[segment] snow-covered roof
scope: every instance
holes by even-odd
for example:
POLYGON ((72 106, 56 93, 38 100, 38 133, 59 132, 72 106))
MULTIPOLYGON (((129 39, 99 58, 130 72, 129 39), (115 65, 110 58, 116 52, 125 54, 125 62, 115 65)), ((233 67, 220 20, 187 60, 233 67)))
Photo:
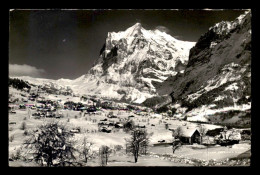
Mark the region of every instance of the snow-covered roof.
POLYGON ((190 137, 194 134, 197 129, 195 128, 185 127, 181 127, 181 132, 182 130, 181 135, 183 137, 190 137))

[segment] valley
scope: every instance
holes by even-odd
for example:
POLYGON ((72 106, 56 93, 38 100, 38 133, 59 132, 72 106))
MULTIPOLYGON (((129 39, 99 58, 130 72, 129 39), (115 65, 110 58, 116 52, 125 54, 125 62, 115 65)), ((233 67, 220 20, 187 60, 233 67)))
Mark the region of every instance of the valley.
POLYGON ((249 10, 232 21, 222 21, 209 28, 196 42, 185 41, 179 40, 164 32, 157 29, 147 30, 138 22, 124 31, 108 32, 105 42, 95 63, 85 74, 75 79, 56 79, 36 78, 28 76, 9 76, 8 121, 9 166, 15 167, 54 166, 154 166, 250 166, 251 156, 251 11, 249 10))

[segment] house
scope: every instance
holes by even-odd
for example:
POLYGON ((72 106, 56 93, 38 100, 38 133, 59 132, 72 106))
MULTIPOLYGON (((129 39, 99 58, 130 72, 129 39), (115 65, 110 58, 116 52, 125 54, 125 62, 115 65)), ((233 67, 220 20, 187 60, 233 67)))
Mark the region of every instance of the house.
POLYGON ((117 116, 113 115, 109 115, 106 117, 111 118, 117 118, 117 116))
POLYGON ((193 145, 191 144, 195 143, 200 143, 200 135, 199 131, 195 128, 185 127, 181 127, 181 132, 179 137, 181 142, 189 144, 193 145))
POLYGON ((224 128, 214 128, 216 129, 208 130, 206 134, 207 136, 211 136, 216 137, 214 136, 220 135, 221 132, 223 132, 224 128))
POLYGON ((87 108, 87 111, 88 113, 92 112, 96 112, 97 109, 94 107, 89 107, 91 108, 87 108))
POLYGON ((164 141, 166 140, 160 140, 157 142, 162 143, 166 142, 164 141))
POLYGON ((135 127, 140 128, 145 128, 145 125, 138 125, 135 127))
POLYGON ((123 128, 123 124, 117 123, 115 124, 115 128, 123 128))
POLYGON ((112 130, 106 127, 103 127, 99 130, 102 132, 110 133, 111 131, 112 130))
POLYGON ((72 133, 80 133, 80 130, 78 129, 73 129, 69 131, 72 133))
POLYGON ((26 109, 26 106, 24 104, 20 104, 19 107, 19 109, 26 109))
POLYGON ((220 133, 220 135, 215 137, 215 139, 218 145, 219 144, 224 146, 228 145, 238 144, 241 139, 241 134, 239 130, 233 128, 233 129, 228 130, 224 130, 224 131, 220 133))
POLYGON ((35 104, 25 104, 25 106, 30 108, 31 107, 35 107, 35 104))
POLYGON ((9 104, 8 107, 9 110, 13 110, 18 109, 18 106, 14 104, 9 104))

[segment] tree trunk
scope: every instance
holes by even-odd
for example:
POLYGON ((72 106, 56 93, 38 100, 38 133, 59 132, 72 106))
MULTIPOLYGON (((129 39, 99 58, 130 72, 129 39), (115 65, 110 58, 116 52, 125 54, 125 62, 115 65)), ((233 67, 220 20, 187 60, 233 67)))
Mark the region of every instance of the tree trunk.
POLYGON ((85 157, 85 161, 87 164, 88 159, 86 155, 85 157))
POLYGON ((138 159, 136 155, 135 156, 135 163, 136 163, 138 159))

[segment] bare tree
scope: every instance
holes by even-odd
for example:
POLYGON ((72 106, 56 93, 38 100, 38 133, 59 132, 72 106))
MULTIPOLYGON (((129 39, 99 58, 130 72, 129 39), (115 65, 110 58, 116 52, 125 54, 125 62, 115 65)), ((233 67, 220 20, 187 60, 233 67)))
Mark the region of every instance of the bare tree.
POLYGON ((236 130, 234 128, 230 130, 229 129, 228 137, 227 135, 227 140, 231 140, 231 137, 233 139, 237 134, 236 130))
POLYGON ((179 139, 180 137, 183 133, 182 128, 180 126, 175 129, 177 130, 174 130, 172 135, 175 139, 179 139))
POLYGON ((25 141, 25 148, 26 148, 31 151, 34 156, 34 160, 42 166, 45 164, 50 167, 51 166, 55 166, 76 165, 74 153, 77 150, 74 148, 75 142, 70 138, 73 136, 64 125, 60 124, 57 122, 52 122, 50 123, 44 124, 42 125, 37 129, 30 133, 31 137, 25 141))
POLYGON ((149 137, 146 130, 144 129, 134 129, 131 131, 131 135, 132 137, 128 140, 127 141, 127 150, 133 154, 134 156, 135 164, 138 160, 138 156, 139 156, 140 149, 145 149, 145 153, 146 152, 149 141, 149 137))
POLYGON ((93 143, 88 141, 86 137, 84 136, 82 143, 82 147, 80 151, 80 154, 84 157, 84 161, 87 163, 89 158, 93 157, 92 156, 91 150, 93 143))
POLYGON ((147 153, 149 142, 150 142, 149 139, 153 134, 153 133, 148 134, 145 129, 144 133, 144 137, 143 135, 144 141, 140 143, 140 153, 146 155, 147 153))
POLYGON ((199 126, 200 138, 200 144, 204 143, 203 142, 203 137, 206 135, 207 131, 206 127, 205 126, 200 124, 199 126))
POLYGON ((173 153, 178 149, 181 147, 182 143, 180 140, 181 135, 182 137, 183 132, 181 127, 180 126, 175 129, 177 130, 174 130, 172 135, 173 137, 173 143, 172 147, 173 153))
POLYGON ((107 165, 108 160, 110 153, 111 155, 111 150, 108 146, 104 146, 104 145, 99 149, 99 153, 101 161, 101 166, 103 166, 107 165))
POLYGON ((182 146, 182 144, 180 140, 178 139, 177 139, 173 141, 173 143, 172 147, 173 153, 182 146))

